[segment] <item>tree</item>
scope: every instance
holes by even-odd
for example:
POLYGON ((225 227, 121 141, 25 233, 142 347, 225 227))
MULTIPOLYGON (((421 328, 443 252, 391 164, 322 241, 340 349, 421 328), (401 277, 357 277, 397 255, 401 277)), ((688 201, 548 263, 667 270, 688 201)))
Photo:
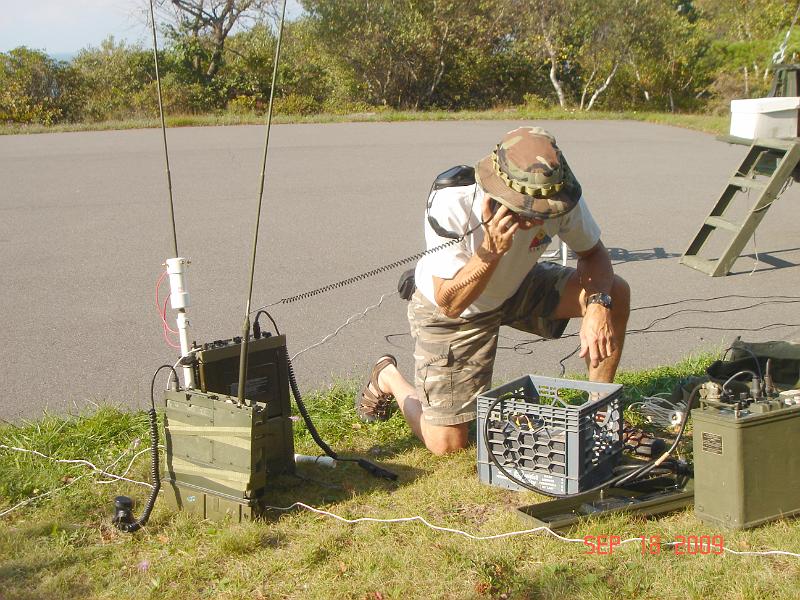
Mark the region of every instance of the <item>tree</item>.
POLYGON ((549 79, 561 107, 566 108, 568 104, 567 98, 569 93, 565 85, 567 81, 574 86, 577 81, 577 68, 576 54, 581 47, 583 36, 580 25, 591 21, 581 19, 585 6, 583 0, 505 0, 511 8, 511 12, 519 16, 513 34, 528 55, 533 60, 543 60, 548 68, 549 79))
MULTIPOLYGON (((720 112, 728 110, 728 101, 732 98, 765 95, 769 87, 769 80, 773 59, 797 13, 797 3, 783 0, 695 0, 694 6, 700 16, 698 27, 710 41, 708 55, 704 57, 702 66, 710 75, 710 82, 702 92, 708 92, 711 108, 720 112)), ((799 48, 797 35, 789 40, 789 56, 799 48)))
POLYGON ((122 42, 117 43, 111 35, 100 43, 98 48, 91 47, 81 50, 73 60, 72 65, 80 74, 84 83, 85 93, 84 117, 91 120, 100 121, 111 119, 123 119, 129 116, 133 110, 132 101, 137 94, 155 80, 155 72, 152 51, 122 42))
POLYGON ((196 82, 210 83, 222 67, 226 41, 235 28, 248 20, 258 20, 264 16, 266 8, 272 4, 273 0, 170 0, 170 4, 164 4, 162 11, 170 15, 173 21, 168 27, 168 32, 176 49, 191 66, 196 82))
POLYGON ((498 8, 496 0, 303 0, 303 4, 316 28, 318 38, 328 52, 350 68, 360 82, 368 102, 401 108, 417 108, 433 106, 455 106, 470 100, 468 91, 474 92, 473 98, 486 98, 485 90, 492 87, 495 80, 506 73, 485 68, 486 64, 500 65, 507 41, 509 12, 503 7, 498 8))
POLYGON ((626 0, 598 0, 581 6, 577 24, 579 30, 583 31, 583 42, 576 54, 576 59, 581 67, 581 93, 579 109, 590 111, 599 97, 612 83, 624 59, 627 47, 629 22, 622 17, 631 3, 626 0))

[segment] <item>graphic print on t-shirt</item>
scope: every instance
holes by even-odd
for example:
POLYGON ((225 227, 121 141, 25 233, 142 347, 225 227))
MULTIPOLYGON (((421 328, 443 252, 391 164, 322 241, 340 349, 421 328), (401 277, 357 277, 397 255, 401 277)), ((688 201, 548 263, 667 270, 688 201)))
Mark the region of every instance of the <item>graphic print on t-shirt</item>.
POLYGON ((533 238, 529 246, 529 251, 533 252, 534 251, 541 246, 549 244, 553 239, 547 234, 542 227, 533 238))

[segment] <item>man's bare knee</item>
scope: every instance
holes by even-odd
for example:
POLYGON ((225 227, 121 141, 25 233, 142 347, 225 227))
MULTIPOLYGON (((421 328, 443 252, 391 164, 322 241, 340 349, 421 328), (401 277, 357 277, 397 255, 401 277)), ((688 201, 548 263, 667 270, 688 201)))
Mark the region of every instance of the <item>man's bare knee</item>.
POLYGON ((426 426, 424 430, 424 441, 426 446, 433 454, 441 456, 461 450, 467 447, 468 443, 468 424, 463 424, 448 426, 426 426))
POLYGON ((615 275, 612 283, 611 296, 613 298, 614 308, 626 313, 630 312, 630 302, 631 290, 627 281, 617 275, 615 275))

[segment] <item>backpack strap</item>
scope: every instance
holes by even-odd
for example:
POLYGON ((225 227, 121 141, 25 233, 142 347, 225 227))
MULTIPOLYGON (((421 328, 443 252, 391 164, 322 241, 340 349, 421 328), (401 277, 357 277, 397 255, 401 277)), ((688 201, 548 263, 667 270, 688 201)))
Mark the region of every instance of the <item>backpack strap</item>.
POLYGON ((450 239, 458 239, 460 234, 448 230, 441 226, 435 218, 430 214, 430 210, 436 191, 450 187, 456 187, 472 185, 476 183, 474 167, 463 165, 457 165, 443 172, 437 176, 432 185, 426 209, 427 221, 436 234, 442 237, 450 239))
MULTIPOLYGON (((457 165, 439 174, 432 184, 426 209, 427 219, 429 224, 437 235, 450 239, 458 239, 460 234, 449 231, 442 227, 430 213, 434 192, 446 188, 472 185, 476 183, 474 167, 465 165, 457 165)), ((398 291, 402 299, 410 300, 416 288, 414 277, 415 267, 406 271, 402 274, 398 283, 398 291)))

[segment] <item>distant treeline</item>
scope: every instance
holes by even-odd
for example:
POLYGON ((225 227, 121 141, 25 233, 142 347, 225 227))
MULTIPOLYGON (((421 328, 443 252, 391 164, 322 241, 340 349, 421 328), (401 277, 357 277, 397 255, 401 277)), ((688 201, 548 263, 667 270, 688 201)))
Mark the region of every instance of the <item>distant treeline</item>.
MULTIPOLYGON (((578 110, 723 111, 731 98, 765 95, 770 82, 773 59, 797 15, 796 1, 772 0, 303 0, 304 15, 285 26, 275 110, 284 114, 346 113, 381 109, 479 109, 524 105, 532 109, 556 106, 578 110)), ((274 7, 267 1, 239 0, 239 14, 192 13, 192 0, 182 0, 162 27, 166 43, 160 55, 163 93, 167 114, 260 113, 267 108, 276 33, 274 7), (219 27, 229 18, 240 19, 235 28, 219 27)), ((152 50, 108 39, 99 46, 84 49, 68 62, 57 61, 39 51, 22 47, 0 55, 0 122, 49 124, 151 117, 158 113, 152 50)), ((790 62, 800 45, 800 36, 791 35, 786 46, 784 62, 790 62)), ((205 1, 220 11, 230 7, 224 0, 205 1)))

